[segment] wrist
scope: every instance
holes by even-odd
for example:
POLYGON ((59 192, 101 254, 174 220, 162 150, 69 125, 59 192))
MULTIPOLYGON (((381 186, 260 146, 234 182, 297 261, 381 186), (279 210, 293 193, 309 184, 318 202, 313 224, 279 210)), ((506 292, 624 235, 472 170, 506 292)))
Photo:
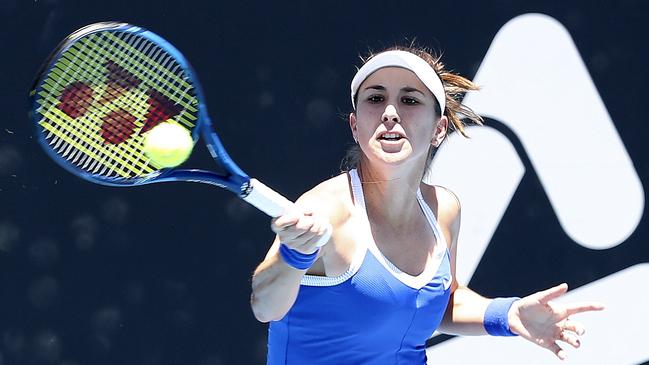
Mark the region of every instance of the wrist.
POLYGON ((514 302, 521 298, 515 297, 510 297, 508 298, 496 298, 492 300, 485 311, 483 323, 484 323, 484 327, 488 334, 494 336, 518 336, 511 331, 509 324, 509 312, 514 302))
POLYGON ((279 254, 283 261, 289 266, 298 270, 306 270, 310 268, 317 259, 318 254, 320 249, 318 248, 315 252, 308 254, 303 253, 294 249, 289 248, 289 247, 282 243, 279 248, 279 254))

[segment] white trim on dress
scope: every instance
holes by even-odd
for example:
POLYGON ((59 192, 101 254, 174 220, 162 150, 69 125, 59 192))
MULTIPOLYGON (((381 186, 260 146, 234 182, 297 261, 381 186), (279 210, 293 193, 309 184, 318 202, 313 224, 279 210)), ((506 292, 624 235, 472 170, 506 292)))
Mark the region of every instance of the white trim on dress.
POLYGON ((376 245, 371 233, 371 229, 366 209, 361 181, 356 170, 352 169, 348 172, 351 178, 354 207, 363 219, 365 238, 357 246, 350 266, 346 272, 339 276, 333 277, 310 275, 304 275, 301 281, 301 285, 314 286, 331 286, 341 284, 353 276, 359 269, 365 257, 365 253, 369 250, 381 265, 397 279, 406 285, 417 290, 422 288, 433 280, 443 259, 448 247, 440 226, 430 208, 424 199, 419 188, 417 192, 417 200, 434 233, 436 241, 432 263, 428 262, 423 272, 416 276, 404 272, 386 258, 376 245))

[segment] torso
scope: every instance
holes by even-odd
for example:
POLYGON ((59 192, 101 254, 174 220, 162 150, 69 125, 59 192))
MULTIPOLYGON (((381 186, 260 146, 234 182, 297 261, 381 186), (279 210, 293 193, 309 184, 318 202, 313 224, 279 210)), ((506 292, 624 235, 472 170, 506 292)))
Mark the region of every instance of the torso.
POLYGON ((295 303, 282 319, 271 322, 269 327, 268 364, 426 364, 425 342, 441 323, 453 289, 453 277, 451 257, 445 231, 436 218, 444 204, 432 204, 423 195, 435 192, 437 188, 420 187, 421 193, 415 196, 417 206, 421 207, 425 227, 417 228, 421 221, 415 219, 408 228, 423 231, 423 236, 401 236, 394 232, 386 232, 372 228, 377 222, 372 222, 367 213, 362 185, 354 172, 355 181, 353 199, 346 174, 334 178, 315 188, 301 203, 321 210, 324 214, 334 212, 328 215, 334 228, 333 238, 321 251, 321 256, 317 263, 302 279, 295 303), (417 260, 408 260, 413 256, 422 256, 417 260))
MULTIPOLYGON (((324 247, 321 257, 309 271, 308 275, 336 277, 343 274, 349 269, 357 249, 358 243, 363 241, 359 235, 365 228, 364 217, 360 216, 354 206, 349 174, 344 173, 326 181, 317 187, 316 191, 320 191, 323 196, 322 202, 332 205, 328 211, 337 212, 337 216, 332 219, 334 230, 331 241, 324 247)), ((434 262, 432 258, 436 240, 433 232, 423 212, 415 216, 417 220, 407 227, 396 229, 382 222, 374 221, 370 218, 370 226, 373 239, 381 253, 400 270, 410 275, 415 276, 425 271, 428 265, 434 262)), ((437 220, 450 250, 453 239, 449 219, 444 213, 455 207, 445 207, 443 203, 454 204, 455 200, 446 189, 439 187, 426 185, 422 183, 420 188, 423 198, 431 209, 437 220)))

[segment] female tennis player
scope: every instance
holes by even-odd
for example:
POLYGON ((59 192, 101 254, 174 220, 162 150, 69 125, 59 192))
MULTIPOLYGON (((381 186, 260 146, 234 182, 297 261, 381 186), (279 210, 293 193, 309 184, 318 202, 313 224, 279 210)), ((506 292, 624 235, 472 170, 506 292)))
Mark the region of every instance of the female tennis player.
POLYGON ((422 179, 432 156, 451 128, 465 134, 460 115, 479 125, 482 119, 458 101, 461 94, 478 88, 471 81, 448 71, 440 61, 424 50, 413 48, 393 48, 371 56, 358 71, 351 83, 352 112, 349 117, 351 133, 358 146, 351 151, 351 169, 322 183, 299 198, 295 210, 273 220, 271 227, 277 236, 265 259, 257 268, 252 279, 251 307, 258 320, 269 323, 268 364, 426 364, 425 342, 435 330, 450 334, 473 335, 520 336, 551 351, 562 360, 566 357, 559 342, 578 348, 584 329, 582 324, 570 317, 576 313, 604 309, 597 303, 559 304, 551 301, 568 291, 565 283, 522 298, 485 298, 456 282, 455 266, 460 220, 460 203, 454 194, 445 188, 423 184, 422 179), (328 221, 333 225, 333 233, 327 245, 317 247, 328 221))

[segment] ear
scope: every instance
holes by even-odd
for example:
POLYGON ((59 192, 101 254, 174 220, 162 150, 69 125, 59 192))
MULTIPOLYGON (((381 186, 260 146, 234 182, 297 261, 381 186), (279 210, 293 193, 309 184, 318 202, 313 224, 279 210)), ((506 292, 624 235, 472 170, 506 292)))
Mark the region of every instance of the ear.
POLYGON ((431 141, 432 146, 436 148, 439 147, 442 142, 446 136, 448 128, 448 118, 445 116, 441 116, 437 123, 433 137, 431 141))
POLYGON ((357 121, 355 113, 354 114, 353 112, 349 114, 349 124, 352 134, 353 139, 356 141, 357 141, 357 121))

